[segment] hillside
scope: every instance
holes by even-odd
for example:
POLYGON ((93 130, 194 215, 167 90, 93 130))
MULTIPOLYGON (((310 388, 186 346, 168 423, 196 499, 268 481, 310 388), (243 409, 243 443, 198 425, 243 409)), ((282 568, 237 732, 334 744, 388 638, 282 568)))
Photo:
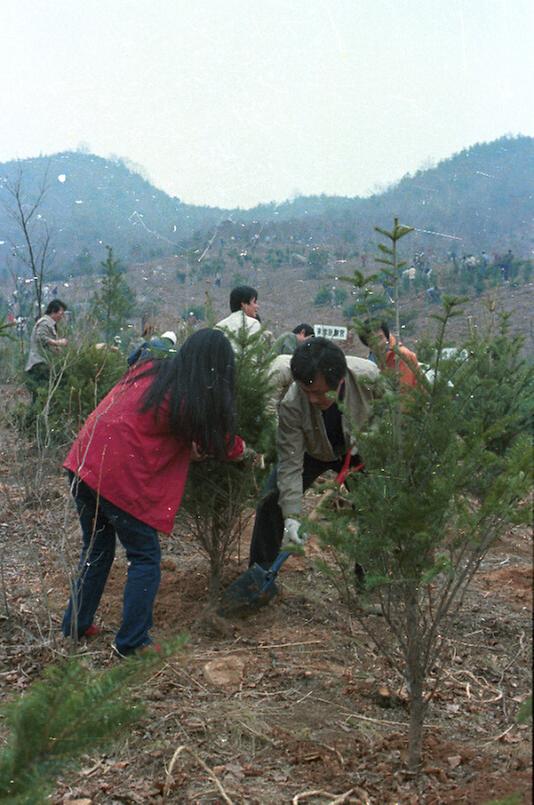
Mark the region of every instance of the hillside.
POLYGON ((22 197, 26 205, 31 203, 44 180, 48 188, 34 224, 36 237, 45 221, 52 233, 55 252, 54 273, 59 277, 83 272, 87 266, 104 258, 104 246, 109 243, 125 262, 140 262, 156 257, 184 254, 196 233, 195 245, 219 234, 233 224, 240 227, 239 239, 235 231, 228 234, 232 240, 254 239, 255 244, 298 247, 322 245, 332 249, 343 247, 358 253, 373 252, 373 226, 387 225, 395 215, 416 228, 413 246, 441 257, 452 251, 462 254, 512 250, 517 256, 530 257, 534 241, 534 204, 531 179, 534 166, 534 138, 517 136, 471 147, 431 168, 403 178, 397 185, 366 199, 322 196, 302 197, 279 204, 260 205, 250 210, 226 210, 185 204, 157 189, 122 160, 107 160, 90 154, 71 152, 0 164, 0 271, 5 273, 10 244, 22 242, 9 214, 14 202, 7 189, 22 175, 22 197))
POLYGON ((204 228, 220 218, 220 210, 188 205, 156 188, 121 160, 107 160, 94 155, 77 152, 67 152, 49 156, 0 164, 0 241, 4 242, 1 248, 7 249, 11 241, 21 243, 20 232, 15 228, 9 212, 13 207, 13 198, 8 189, 21 177, 21 196, 27 206, 34 200, 43 184, 47 188, 39 212, 42 217, 34 223, 37 238, 40 224, 45 221, 52 233, 53 245, 56 250, 55 270, 62 274, 68 273, 60 263, 70 263, 73 271, 90 261, 101 260, 105 254, 105 245, 109 244, 126 260, 139 260, 176 252, 179 243, 191 237, 197 228, 204 228))
POLYGON ((534 137, 500 138, 492 143, 475 145, 429 169, 405 176, 399 183, 369 198, 351 198, 320 196, 298 198, 280 205, 262 205, 249 212, 246 217, 268 222, 277 221, 272 230, 281 239, 291 239, 296 231, 303 242, 312 239, 316 243, 343 242, 357 246, 360 251, 368 251, 374 225, 387 226, 395 215, 417 229, 416 242, 421 248, 442 256, 454 249, 459 255, 511 249, 525 257, 529 256, 534 242, 534 196, 532 190, 532 177, 534 173, 534 137))
MULTIPOLYGON (((351 317, 348 312, 352 298, 350 285, 335 277, 334 272, 349 276, 361 267, 360 259, 331 260, 331 265, 318 278, 310 278, 308 265, 273 264, 276 250, 259 247, 253 254, 253 260, 245 260, 232 240, 233 246, 222 251, 222 255, 213 257, 209 250, 204 261, 192 272, 184 257, 171 257, 130 265, 126 274, 127 282, 136 295, 137 308, 132 327, 124 335, 125 339, 139 335, 141 318, 150 318, 161 332, 169 329, 178 330, 190 311, 205 311, 208 297, 216 321, 229 313, 228 301, 231 288, 238 283, 250 284, 259 291, 259 313, 266 328, 277 336, 303 321, 316 325, 351 326, 351 317), (316 298, 325 287, 346 295, 341 303, 315 304, 316 298), (211 268, 221 265, 221 286, 215 284, 211 268)), ((525 281, 524 266, 516 281, 492 285, 488 283, 479 295, 469 286, 464 294, 469 298, 463 307, 464 314, 451 322, 448 332, 450 343, 456 343, 466 337, 469 327, 473 325, 484 330, 489 320, 488 305, 495 303, 498 310, 510 312, 511 332, 525 336, 525 354, 531 355, 534 347, 534 333, 531 313, 534 284, 530 279, 525 281)), ((400 299, 404 343, 417 351, 421 342, 434 338, 437 324, 433 317, 440 309, 439 305, 432 303, 424 289, 410 288, 400 299)), ((84 311, 86 303, 101 280, 92 276, 70 279, 66 287, 59 285, 58 291, 76 313, 84 311)), ((342 346, 350 353, 366 357, 367 349, 356 339, 342 346)), ((450 266, 434 264, 433 275, 442 288, 450 266)), ((402 258, 409 257, 413 245, 410 241, 411 236, 403 243, 402 258)), ((247 241, 240 241, 241 252, 247 252, 247 241)), ((0 293, 7 295, 7 285, 0 284, 0 293)), ((463 288, 457 286, 456 292, 464 295, 463 288)), ((205 318, 200 324, 206 326, 205 318)))

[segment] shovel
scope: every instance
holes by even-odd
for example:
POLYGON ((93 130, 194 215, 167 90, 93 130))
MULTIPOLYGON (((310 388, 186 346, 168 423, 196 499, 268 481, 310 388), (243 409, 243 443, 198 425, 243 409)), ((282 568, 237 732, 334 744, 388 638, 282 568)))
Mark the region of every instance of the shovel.
MULTIPOLYGON (((238 577, 223 593, 217 613, 224 617, 237 614, 250 614, 269 603, 279 592, 275 582, 280 569, 289 556, 294 555, 295 551, 281 551, 268 569, 264 569, 256 563, 238 577)), ((354 467, 349 467, 352 456, 350 450, 346 455, 342 468, 336 478, 336 483, 341 487, 350 473, 362 471, 365 466, 361 463, 354 467)), ((333 490, 329 490, 322 498, 322 502, 333 495, 333 490)), ((317 516, 318 506, 308 519, 313 520, 317 516)))
MULTIPOLYGON (((242 573, 223 593, 220 606, 217 612, 222 617, 239 614, 251 614, 258 609, 268 604, 279 592, 275 582, 280 569, 289 556, 299 553, 298 549, 291 551, 283 550, 279 553, 270 567, 266 569, 255 563, 247 570, 242 573)), ((331 496, 332 491, 328 491, 322 499, 331 496)), ((313 520, 315 512, 308 519, 313 520)))
POLYGON ((218 613, 224 617, 241 612, 251 613, 267 604, 277 594, 278 590, 275 581, 281 566, 292 553, 288 551, 282 551, 278 555, 271 566, 267 569, 262 568, 259 564, 255 563, 235 580, 223 593, 218 613))

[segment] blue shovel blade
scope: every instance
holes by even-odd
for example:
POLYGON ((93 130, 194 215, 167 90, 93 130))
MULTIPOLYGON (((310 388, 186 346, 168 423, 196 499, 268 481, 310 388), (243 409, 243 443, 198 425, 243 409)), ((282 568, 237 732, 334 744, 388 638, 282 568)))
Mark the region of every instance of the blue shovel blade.
POLYGON ((223 616, 240 611, 253 611, 266 605, 278 592, 275 582, 280 567, 290 554, 282 551, 278 556, 273 564, 269 569, 265 569, 256 563, 238 577, 223 593, 218 613, 223 616))

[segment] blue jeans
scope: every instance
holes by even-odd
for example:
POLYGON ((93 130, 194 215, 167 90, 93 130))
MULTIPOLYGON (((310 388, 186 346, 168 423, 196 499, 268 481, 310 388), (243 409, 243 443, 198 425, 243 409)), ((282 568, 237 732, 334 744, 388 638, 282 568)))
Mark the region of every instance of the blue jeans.
POLYGON ((122 622, 115 641, 118 650, 125 655, 151 642, 149 634, 153 621, 153 606, 160 582, 160 561, 161 555, 157 531, 98 495, 82 481, 69 473, 73 495, 80 519, 83 543, 78 572, 69 602, 63 618, 62 631, 65 636, 82 636, 93 622, 115 555, 116 536, 125 549, 128 561, 127 579, 124 591, 122 622))

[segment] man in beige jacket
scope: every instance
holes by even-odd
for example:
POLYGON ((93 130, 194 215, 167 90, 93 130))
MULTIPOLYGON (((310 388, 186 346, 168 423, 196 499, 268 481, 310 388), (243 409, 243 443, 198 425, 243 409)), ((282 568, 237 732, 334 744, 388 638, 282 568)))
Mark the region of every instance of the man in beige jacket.
POLYGON ((67 338, 58 337, 56 326, 62 320, 68 306, 59 299, 53 299, 47 306, 45 314, 36 321, 31 334, 29 352, 25 368, 27 384, 35 401, 39 385, 48 385, 52 355, 68 345, 67 338))
POLYGON ((305 537, 300 528, 301 499, 304 491, 321 475, 329 469, 339 473, 347 462, 347 466, 354 466, 360 463, 353 433, 362 427, 368 420, 379 374, 377 367, 370 361, 345 355, 339 347, 327 339, 317 337, 308 340, 296 349, 290 363, 292 382, 280 405, 277 438, 278 464, 269 479, 257 508, 251 544, 250 565, 257 563, 267 569, 276 557, 283 543, 303 544, 305 537))

